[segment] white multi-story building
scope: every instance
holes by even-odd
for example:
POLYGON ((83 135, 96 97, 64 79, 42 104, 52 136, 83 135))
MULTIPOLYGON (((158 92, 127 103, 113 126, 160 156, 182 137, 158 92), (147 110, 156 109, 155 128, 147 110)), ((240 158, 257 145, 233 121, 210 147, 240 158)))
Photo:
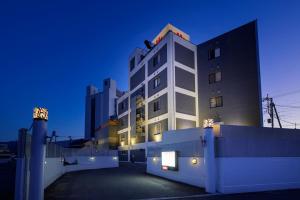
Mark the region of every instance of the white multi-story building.
POLYGON ((126 156, 129 149, 131 153, 131 158, 140 161, 144 159, 147 152, 147 146, 151 146, 151 144, 160 141, 162 137, 162 133, 167 130, 172 130, 195 127, 199 126, 198 108, 197 69, 197 46, 191 43, 188 35, 173 26, 168 24, 152 42, 155 46, 147 51, 141 49, 137 49, 129 56, 129 91, 117 100, 117 112, 118 118, 121 124, 118 131, 121 146, 119 148, 126 156))

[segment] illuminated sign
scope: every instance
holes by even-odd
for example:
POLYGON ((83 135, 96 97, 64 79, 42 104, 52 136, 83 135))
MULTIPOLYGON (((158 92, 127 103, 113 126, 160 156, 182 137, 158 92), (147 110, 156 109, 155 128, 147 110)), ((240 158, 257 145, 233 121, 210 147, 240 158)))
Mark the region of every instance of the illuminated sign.
POLYGON ((165 152, 161 152, 162 168, 164 170, 178 170, 177 156, 177 152, 175 151, 169 151, 165 152))
POLYGON ((189 41, 190 40, 190 36, 177 28, 170 24, 167 24, 157 36, 153 39, 152 43, 156 44, 155 45, 159 43, 168 32, 171 31, 177 35, 178 36, 184 39, 185 40, 189 41))
POLYGON ((214 123, 213 119, 205 119, 203 122, 203 128, 212 128, 214 124, 214 123))
POLYGON ((36 107, 35 107, 33 111, 33 119, 42 120, 46 120, 47 122, 48 118, 48 110, 46 108, 36 107))

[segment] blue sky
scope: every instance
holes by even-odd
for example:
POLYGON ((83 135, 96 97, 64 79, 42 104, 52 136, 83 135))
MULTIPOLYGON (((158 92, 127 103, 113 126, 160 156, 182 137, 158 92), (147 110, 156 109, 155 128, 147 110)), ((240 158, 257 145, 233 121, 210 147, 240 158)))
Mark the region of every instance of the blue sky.
MULTIPOLYGON (((217 1, 146 1, 140 0, 132 1, 14 1, 0 2, 0 87, 1 91, 0 106, 0 140, 6 140, 15 139, 19 128, 31 126, 33 106, 43 106, 49 108, 49 131, 56 130, 59 135, 83 136, 84 128, 84 110, 85 88, 88 84, 94 84, 102 89, 102 79, 110 77, 116 80, 119 88, 123 90, 127 90, 127 58, 135 47, 143 47, 143 41, 147 39, 151 40, 167 23, 171 23, 189 34, 193 43, 198 44, 257 18, 258 22, 262 89, 263 95, 269 94, 275 97, 282 94, 290 94, 275 98, 275 104, 300 106, 300 86, 299 82, 300 68, 300 5, 299 1, 260 1, 256 0, 246 1, 217 1)), ((280 114, 285 121, 298 122, 300 128, 300 108, 279 107, 280 114)))

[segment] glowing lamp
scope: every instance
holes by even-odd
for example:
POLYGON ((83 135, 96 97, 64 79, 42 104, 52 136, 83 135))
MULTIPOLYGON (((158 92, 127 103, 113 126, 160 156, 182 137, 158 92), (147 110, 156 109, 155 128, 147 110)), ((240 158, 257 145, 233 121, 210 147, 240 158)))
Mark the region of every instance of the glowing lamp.
POLYGON ((214 124, 214 123, 213 119, 205 119, 203 122, 203 128, 212 128, 214 124))
POLYGON ((48 121, 48 110, 46 108, 36 107, 33 109, 33 119, 36 120, 43 120, 48 121))
POLYGON ((152 158, 153 162, 156 162, 158 160, 156 159, 158 158, 154 157, 152 158))
POLYGON ((195 158, 192 159, 192 163, 193 165, 197 164, 197 159, 195 158))
POLYGON ((114 155, 113 160, 117 160, 119 158, 115 156, 114 155))
POLYGON ((96 157, 93 156, 89 157, 90 162, 91 161, 94 161, 96 159, 94 158, 96 157))

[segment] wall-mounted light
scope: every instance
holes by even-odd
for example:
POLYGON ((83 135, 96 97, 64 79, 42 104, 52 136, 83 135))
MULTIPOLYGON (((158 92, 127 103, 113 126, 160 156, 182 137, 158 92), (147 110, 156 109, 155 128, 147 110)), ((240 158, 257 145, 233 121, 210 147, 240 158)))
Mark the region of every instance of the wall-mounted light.
POLYGON ((152 158, 153 162, 156 162, 158 160, 156 159, 158 158, 154 157, 152 158))
POLYGON ((205 119, 203 122, 203 128, 212 128, 214 124, 214 120, 212 119, 205 119))
POLYGON ((95 159, 95 157, 94 156, 90 156, 89 159, 90 161, 94 161, 95 159))
POLYGON ((197 158, 192 158, 192 164, 194 165, 198 163, 197 158))
POLYGON ((44 161, 44 164, 47 164, 47 161, 44 161))
POLYGON ((114 156, 113 159, 114 160, 118 160, 118 157, 114 156))

